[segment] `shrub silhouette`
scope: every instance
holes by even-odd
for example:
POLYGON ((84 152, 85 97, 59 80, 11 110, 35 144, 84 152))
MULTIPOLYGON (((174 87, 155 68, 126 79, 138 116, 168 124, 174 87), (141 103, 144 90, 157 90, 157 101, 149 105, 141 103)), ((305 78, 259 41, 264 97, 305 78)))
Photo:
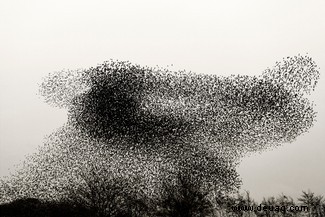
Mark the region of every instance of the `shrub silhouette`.
POLYGON ((67 202, 43 201, 33 198, 25 198, 23 199, 19 199, 14 201, 10 203, 0 205, 0 215, 4 217, 85 217, 94 216, 92 212, 88 208, 76 203, 67 202))

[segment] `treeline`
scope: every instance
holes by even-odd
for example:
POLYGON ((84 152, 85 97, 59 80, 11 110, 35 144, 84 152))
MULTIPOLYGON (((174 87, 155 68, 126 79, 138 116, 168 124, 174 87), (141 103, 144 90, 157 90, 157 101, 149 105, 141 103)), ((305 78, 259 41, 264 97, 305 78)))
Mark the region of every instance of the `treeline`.
POLYGON ((282 194, 276 197, 272 196, 272 197, 263 198, 262 202, 259 203, 252 199, 248 191, 243 194, 238 194, 234 196, 227 196, 222 198, 217 201, 218 207, 216 216, 247 217, 247 216, 254 217, 302 217, 306 216, 311 217, 325 217, 325 198, 321 195, 317 195, 310 191, 303 191, 300 197, 295 200, 291 197, 284 194, 282 194))
POLYGON ((195 217, 199 216, 222 217, 290 217, 294 216, 325 217, 325 201, 323 197, 310 191, 303 191, 302 194, 296 201, 292 198, 283 194, 279 196, 264 198, 262 202, 258 203, 251 198, 249 192, 242 194, 226 194, 211 190, 204 190, 201 186, 189 181, 190 179, 180 178, 176 184, 167 183, 163 183, 161 187, 161 194, 157 197, 151 197, 141 192, 140 188, 134 188, 127 179, 119 178, 120 179, 94 180, 88 182, 86 187, 70 188, 68 196, 60 201, 45 201, 33 198, 22 198, 9 203, 0 205, 0 216, 7 217, 32 217, 63 217, 67 216, 72 217, 144 217, 195 217), (255 209, 258 207, 269 207, 266 209, 255 209), (286 209, 290 207, 295 207, 292 211, 286 209), (300 209, 305 206, 309 209, 300 209), (249 208, 254 206, 255 210, 249 208))

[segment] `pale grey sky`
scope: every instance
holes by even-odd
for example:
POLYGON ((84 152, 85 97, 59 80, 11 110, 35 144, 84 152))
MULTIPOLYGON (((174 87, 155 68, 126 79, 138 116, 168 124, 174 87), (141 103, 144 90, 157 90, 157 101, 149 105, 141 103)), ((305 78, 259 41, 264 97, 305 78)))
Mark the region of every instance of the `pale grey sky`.
POLYGON ((271 0, 183 1, 168 0, 162 1, 149 0, 127 1, 120 0, 108 1, 94 0, 90 1, 36 0, 25 1, 13 0, 0 0, 0 176, 8 175, 8 170, 24 159, 24 155, 34 152, 37 146, 42 145, 43 137, 62 125, 67 120, 66 111, 49 107, 36 95, 38 86, 44 76, 55 71, 90 67, 109 59, 128 60, 135 63, 152 66, 158 65, 164 67, 173 64, 172 69, 183 69, 200 73, 212 73, 222 75, 238 74, 257 75, 284 57, 308 53, 316 62, 321 69, 321 80, 313 96, 318 112, 318 121, 308 134, 300 137, 293 143, 284 145, 278 149, 244 159, 238 170, 243 180, 243 189, 249 190, 254 198, 259 200, 264 196, 277 195, 282 192, 296 197, 304 190, 309 189, 325 196, 325 144, 324 140, 325 110, 325 80, 324 76, 325 64, 325 0, 271 0))

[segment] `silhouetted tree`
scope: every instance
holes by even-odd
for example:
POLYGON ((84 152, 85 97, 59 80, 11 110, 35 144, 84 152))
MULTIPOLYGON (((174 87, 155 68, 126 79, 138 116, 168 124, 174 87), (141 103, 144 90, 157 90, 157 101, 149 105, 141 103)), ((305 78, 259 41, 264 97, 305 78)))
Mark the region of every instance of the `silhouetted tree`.
POLYGON ((324 216, 324 203, 323 196, 318 195, 316 196, 313 192, 309 191, 308 192, 304 191, 302 191, 303 193, 301 197, 297 199, 302 203, 302 205, 308 206, 309 211, 308 213, 309 217, 320 217, 324 216))
POLYGON ((122 177, 112 178, 109 173, 106 172, 97 168, 93 168, 90 172, 81 174, 85 185, 81 185, 77 188, 71 187, 69 189, 69 194, 66 200, 72 203, 81 204, 96 213, 96 217, 112 217, 145 216, 149 211, 149 205, 151 204, 141 191, 141 189, 135 187, 140 183, 136 178, 128 179, 122 177))
POLYGON ((197 183, 193 182, 189 176, 185 176, 180 174, 177 181, 176 185, 164 182, 163 185, 163 194, 161 203, 156 216, 184 217, 205 216, 212 215, 213 211, 213 205, 209 197, 210 192, 204 189, 197 183))

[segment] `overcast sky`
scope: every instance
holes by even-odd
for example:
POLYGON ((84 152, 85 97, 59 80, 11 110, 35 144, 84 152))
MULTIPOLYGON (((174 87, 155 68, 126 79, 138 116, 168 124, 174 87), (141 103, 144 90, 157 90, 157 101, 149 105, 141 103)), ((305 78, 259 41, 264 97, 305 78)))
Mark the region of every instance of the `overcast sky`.
POLYGON ((66 111, 50 107, 36 95, 39 82, 49 73, 66 69, 88 68, 109 59, 127 60, 143 65, 166 67, 172 65, 171 69, 223 75, 237 74, 248 75, 258 75, 265 69, 272 66, 284 57, 308 53, 316 62, 321 69, 321 81, 312 97, 317 105, 318 121, 308 134, 300 137, 293 143, 284 145, 278 149, 244 159, 238 170, 243 180, 243 189, 249 190, 254 198, 259 200, 264 196, 278 195, 283 192, 296 198, 303 190, 310 190, 325 195, 325 126, 325 80, 324 76, 325 64, 325 0, 267 0, 181 1, 170 0, 160 1, 149 0, 125 1, 121 0, 111 1, 97 0, 87 1, 75 0, 71 1, 25 0, 0 0, 0 7, 0 176, 7 175, 10 168, 24 159, 25 154, 34 152, 42 143, 44 136, 54 131, 67 120, 66 111))

